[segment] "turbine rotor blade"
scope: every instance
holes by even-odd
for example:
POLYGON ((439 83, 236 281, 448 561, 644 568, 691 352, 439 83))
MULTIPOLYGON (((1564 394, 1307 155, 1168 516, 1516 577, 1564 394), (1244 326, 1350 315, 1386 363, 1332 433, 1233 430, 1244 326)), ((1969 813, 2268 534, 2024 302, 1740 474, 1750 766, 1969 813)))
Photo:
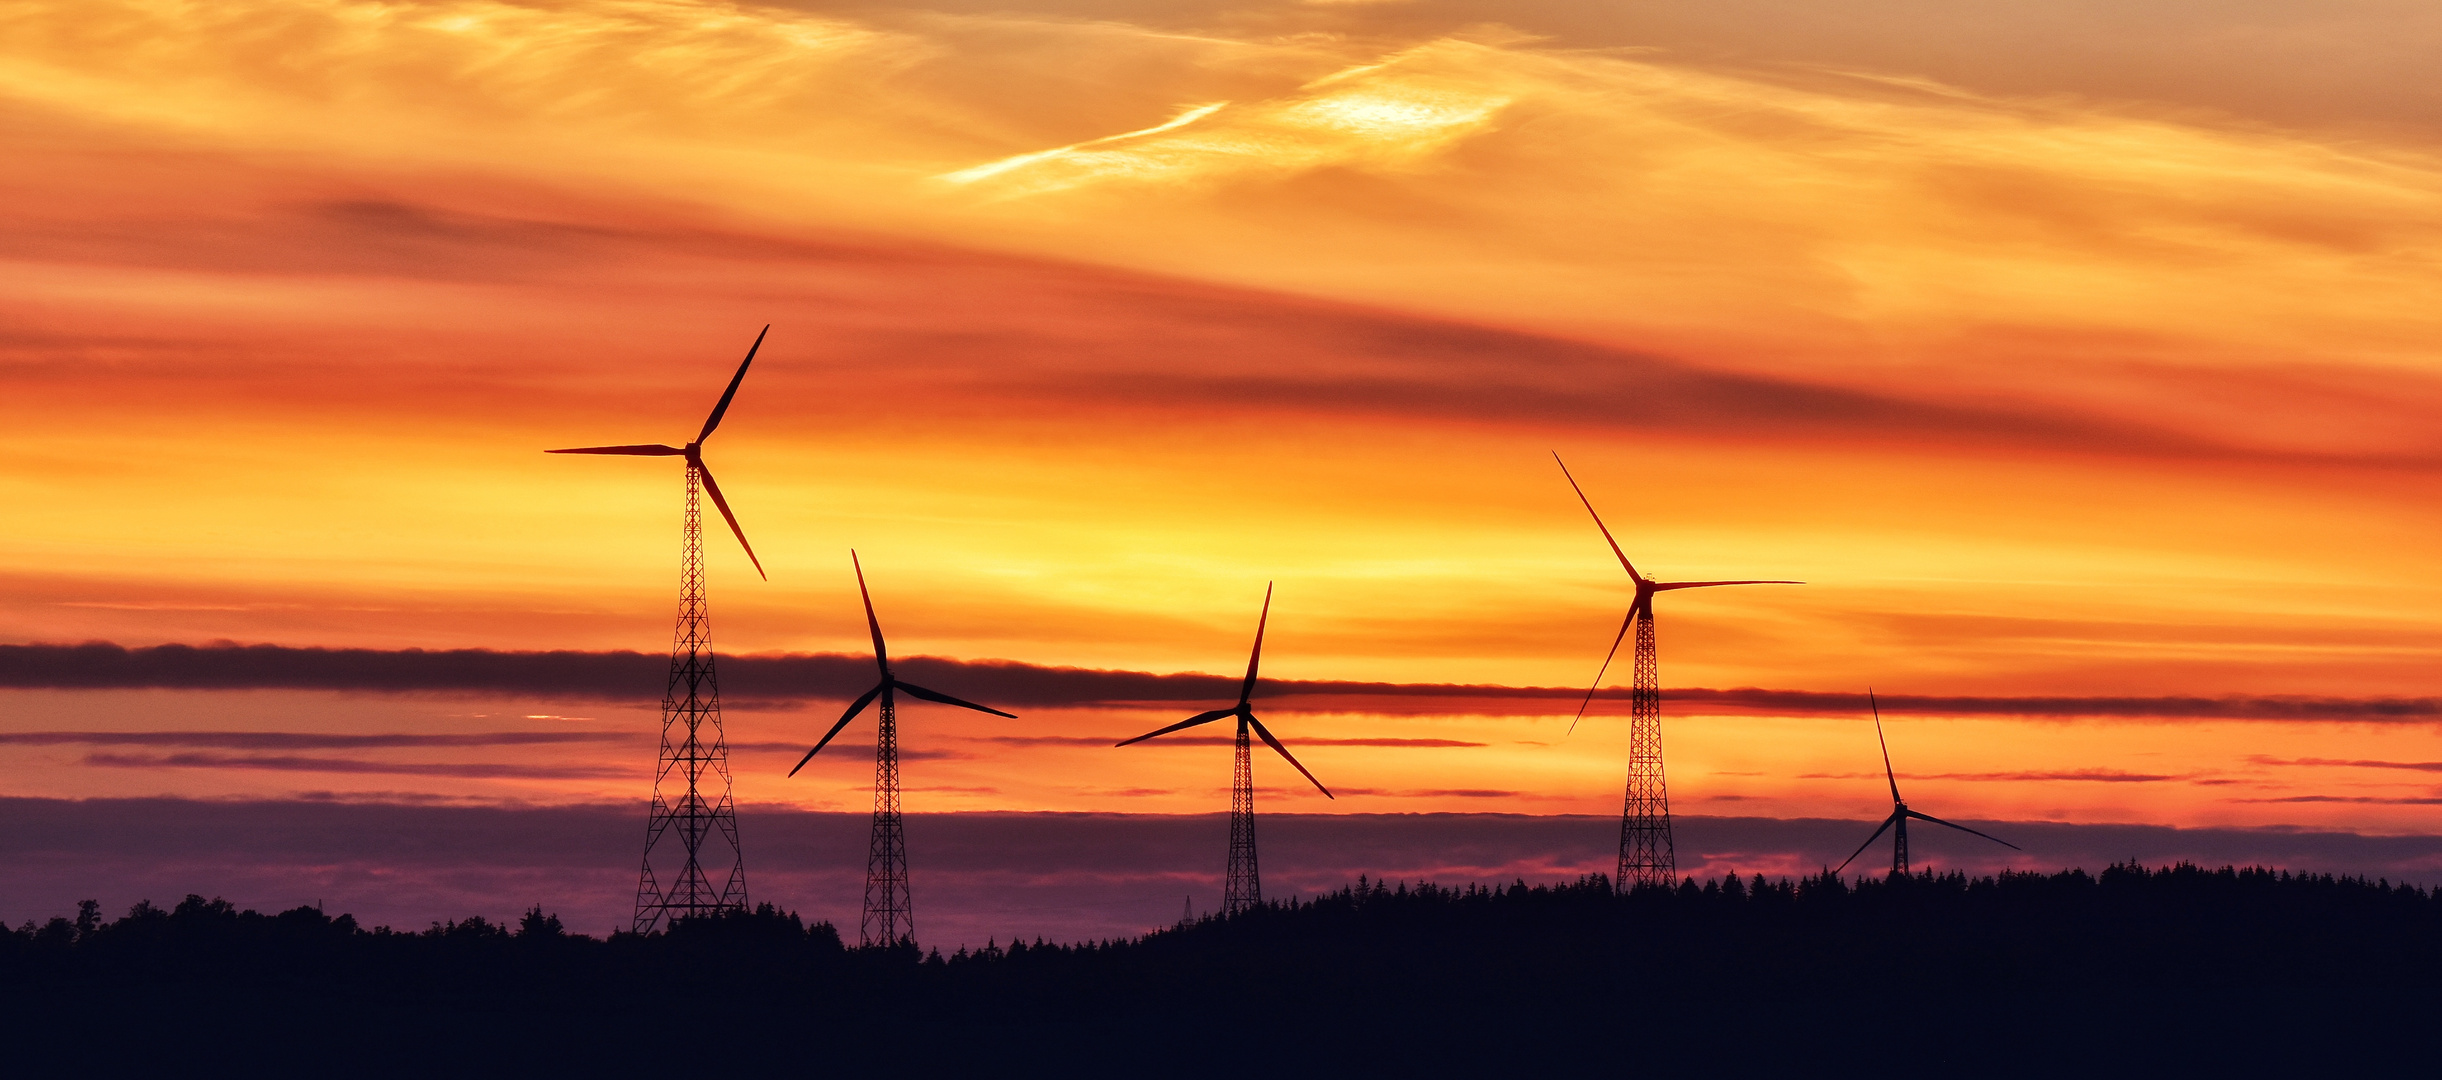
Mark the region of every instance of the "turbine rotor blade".
POLYGON ((864 580, 861 573, 861 562, 852 548, 852 565, 855 569, 878 665, 886 681, 890 679, 886 645, 864 580))
POLYGON ((895 679, 891 683, 897 690, 921 699, 965 708, 1013 719, 1017 718, 1015 715, 993 708, 970 702, 895 679))
POLYGON ((1267 581, 1267 589, 1259 620, 1258 630, 1239 701, 1242 706, 1251 701, 1251 693, 1257 678, 1263 637, 1268 619, 1268 606, 1272 593, 1273 584, 1267 581))
POLYGON ((1885 762, 1887 778, 1895 805, 1901 804, 1902 800, 1897 788, 1894 774, 1888 754, 1887 745, 1879 719, 1878 704, 1873 691, 1869 687, 1869 702, 1873 709, 1878 738, 1885 762))
POLYGON ((1603 675, 1607 672, 1608 663, 1616 656, 1617 649, 1637 617, 1637 609, 1632 607, 1623 625, 1585 698, 1569 730, 1573 734, 1574 728, 1582 718, 1594 695, 1600 688, 1603 675))
POLYGON ((1642 585, 1646 580, 1636 570, 1620 548, 1582 490, 1555 451, 1554 455, 1556 463, 1563 469, 1564 475, 1585 506, 1593 517, 1606 540, 1623 566, 1635 581, 1642 585))
POLYGON ((1884 832, 1889 830, 1894 823, 1902 819, 1901 813, 1896 810, 1891 816, 1886 817, 1874 833, 1833 872, 1836 875, 1841 872, 1879 838, 1884 832))
POLYGON ((1121 747, 1169 733, 1235 715, 1237 710, 1233 707, 1211 711, 1194 716, 1184 721, 1117 743, 1114 747, 1121 747))
POLYGON ((722 494, 710 470, 701 460, 699 455, 695 460, 696 467, 701 477, 705 491, 711 498, 714 504, 737 538, 761 577, 768 579, 742 529, 722 494))
POLYGON ((1241 713, 1265 743, 1281 755, 1322 792, 1328 798, 1336 800, 1335 796, 1314 777, 1312 773, 1294 758, 1285 748, 1251 712, 1241 713))
POLYGON ((696 441, 699 445, 712 434, 723 418, 770 326, 767 324, 759 334, 716 406, 709 416, 696 441))
POLYGON ((868 691, 853 702, 838 721, 787 775, 792 777, 800 770, 825 746, 844 729, 851 720, 874 700, 889 684, 885 682, 868 691))
POLYGON ((2014 850, 2024 850, 2016 845, 1965 826, 1953 823, 1910 809, 1905 812, 1907 816, 1932 823, 1942 825, 1978 836, 2010 847, 2014 850))
POLYGON ((1735 581, 1710 581, 1688 582, 1654 583, 1653 590, 1657 592, 1694 588, 1745 585, 1772 584, 1804 584, 1804 582, 1779 580, 1739 580, 1735 581))
POLYGON ((588 454, 644 456, 680 456, 686 453, 685 449, 659 444, 630 444, 624 445, 553 449, 544 452, 555 454, 588 454))

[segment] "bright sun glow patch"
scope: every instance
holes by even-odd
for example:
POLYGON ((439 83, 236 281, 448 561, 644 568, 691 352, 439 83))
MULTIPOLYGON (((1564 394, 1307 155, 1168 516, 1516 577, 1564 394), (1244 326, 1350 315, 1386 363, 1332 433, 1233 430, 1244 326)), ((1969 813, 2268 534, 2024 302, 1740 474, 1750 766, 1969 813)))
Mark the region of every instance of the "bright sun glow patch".
POLYGON ((1281 110, 1282 119, 1319 128, 1343 130, 1372 139, 1387 141, 1418 138, 1481 123, 1506 100, 1454 95, 1434 95, 1358 92, 1303 103, 1281 110))

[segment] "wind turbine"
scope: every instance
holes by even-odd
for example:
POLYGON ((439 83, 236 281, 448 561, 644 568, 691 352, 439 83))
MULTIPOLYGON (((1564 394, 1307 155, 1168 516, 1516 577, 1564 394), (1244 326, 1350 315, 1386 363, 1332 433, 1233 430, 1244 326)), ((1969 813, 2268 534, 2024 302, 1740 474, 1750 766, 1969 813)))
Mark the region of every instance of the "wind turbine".
POLYGON ((861 570, 861 561, 851 552, 881 680, 852 703, 839 720, 787 775, 793 777, 864 709, 879 699, 874 806, 864 907, 860 923, 860 943, 889 945, 913 940, 912 906, 901 817, 895 695, 903 692, 912 697, 1015 719, 1014 715, 898 680, 891 668, 884 639, 861 570))
POLYGON ((1878 701, 1869 689, 1869 701, 1873 708, 1878 738, 1885 763, 1894 809, 1878 828, 1833 874, 1839 873, 1887 830, 1895 829, 1892 877, 1906 876, 1910 871, 1907 831, 1907 821, 1912 818, 1967 832, 2017 850, 2022 850, 2015 845, 1967 827, 1942 820, 1909 808, 1901 797, 1889 759, 1887 745, 1879 721, 1878 701))
POLYGON ((1631 702, 1631 752, 1615 886, 1622 893, 1638 885, 1671 885, 1675 880, 1675 856, 1664 775, 1660 721, 1660 698, 1652 600, 1658 592, 1733 585, 1799 584, 1803 582, 1772 580, 1661 582, 1646 578, 1632 565, 1557 454, 1555 459, 1635 585, 1634 597, 1620 631, 1571 725, 1582 719, 1613 657, 1632 626, 1636 631, 1631 702))
POLYGON ((632 929, 641 934, 668 920, 746 909, 747 897, 715 673, 705 592, 699 490, 709 495, 761 575, 766 576, 701 456, 701 446, 720 424, 769 329, 768 324, 759 334, 694 441, 684 447, 644 444, 557 449, 547 453, 684 457, 686 466, 685 511, 682 539, 681 601, 663 710, 662 735, 632 929), (664 888, 654 870, 654 850, 665 834, 676 831, 686 856, 675 878, 664 888), (703 867, 703 846, 716 832, 727 845, 729 870, 724 885, 715 891, 703 867), (663 789, 683 778, 685 792, 673 803, 663 789), (717 784, 717 798, 707 798, 704 788, 717 784))
POLYGON ((1238 702, 1232 707, 1205 712, 1178 723, 1114 744, 1120 747, 1232 716, 1237 717, 1230 845, 1222 909, 1224 916, 1256 906, 1261 902, 1255 840, 1250 741, 1250 730, 1291 764, 1329 798, 1337 799, 1292 755, 1256 717, 1251 706, 1251 696, 1258 677, 1261 649, 1272 589, 1268 582, 1253 649, 1238 702))

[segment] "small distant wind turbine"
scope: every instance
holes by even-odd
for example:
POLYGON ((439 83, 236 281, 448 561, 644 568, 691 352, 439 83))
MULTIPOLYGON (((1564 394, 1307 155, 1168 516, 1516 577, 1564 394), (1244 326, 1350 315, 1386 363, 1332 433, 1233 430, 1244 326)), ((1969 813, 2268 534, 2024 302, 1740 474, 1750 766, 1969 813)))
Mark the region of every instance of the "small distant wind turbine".
POLYGON ((913 922, 899 796, 899 757, 896 739, 895 696, 902 692, 916 698, 1011 718, 1015 715, 898 680, 889 663, 886 645, 854 550, 852 557, 881 680, 850 705, 841 718, 787 775, 792 777, 878 697, 880 703, 876 749, 875 801, 864 909, 860 924, 861 944, 890 945, 913 940, 913 922))
POLYGON ((1669 816, 1662 750, 1657 648, 1654 626, 1653 597, 1659 592, 1709 587, 1766 584, 1803 584, 1795 581, 1766 580, 1659 582, 1646 578, 1632 565, 1555 451, 1554 458, 1634 584, 1635 591, 1627 616, 1578 712, 1576 720, 1581 720, 1619 647, 1633 626, 1636 630, 1631 699, 1631 756, 1623 816, 1620 853, 1613 887, 1624 892, 1637 885, 1671 885, 1675 879, 1675 849, 1669 816))
POLYGON ((1231 840, 1222 911, 1225 916, 1260 904, 1260 885, 1255 843, 1250 741, 1250 730, 1300 772, 1328 798, 1336 799, 1274 736, 1253 713, 1250 699, 1257 680, 1262 644, 1272 589, 1268 583, 1258 629, 1238 702, 1234 706, 1201 713, 1186 720, 1116 744, 1121 747, 1232 716, 1237 717, 1231 827, 1231 840))
POLYGON ((1892 876, 1905 876, 1910 872, 1907 821, 1912 818, 1970 833, 2017 850, 2022 850, 2015 845, 1967 827, 1942 820, 1909 808, 1901 798, 1890 762, 1887 747, 1879 722, 1878 702, 1869 689, 1869 702, 1873 709, 1878 739, 1886 765, 1886 774, 1895 808, 1877 830, 1833 873, 1838 874, 1887 830, 1896 829, 1892 876))

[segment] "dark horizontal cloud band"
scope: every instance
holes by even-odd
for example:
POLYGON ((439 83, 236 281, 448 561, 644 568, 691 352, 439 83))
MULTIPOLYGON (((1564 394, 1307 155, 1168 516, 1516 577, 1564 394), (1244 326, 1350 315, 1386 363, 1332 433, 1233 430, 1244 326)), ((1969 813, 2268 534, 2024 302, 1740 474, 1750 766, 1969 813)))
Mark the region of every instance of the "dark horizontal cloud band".
MULTIPOLYGON (((667 672, 666 657, 629 651, 371 650, 228 644, 129 647, 101 643, 0 645, 0 687, 27 689, 323 690, 327 691, 489 693, 615 701, 658 700, 667 672)), ((1997 696, 1885 694, 1879 698, 1883 712, 1900 714, 2384 722, 2429 722, 2442 718, 2442 697, 2355 697, 2284 695, 2168 696, 1997 696)), ((1186 704, 1234 699, 1238 680, 1234 676, 1057 667, 1010 661, 910 657, 893 663, 910 680, 1008 708, 1186 704)), ((1572 687, 1280 680, 1266 683, 1264 696, 1285 705, 1432 713, 1542 714, 1569 711, 1585 691, 1572 687)), ((867 689, 873 677, 870 658, 844 654, 722 656, 719 665, 725 690, 737 701, 847 699, 867 689)), ((1865 693, 1751 688, 1666 690, 1681 712, 1749 712, 1788 715, 1859 715, 1868 707, 1865 693)), ((1597 696, 1624 699, 1626 691, 1612 687, 1597 696)))

